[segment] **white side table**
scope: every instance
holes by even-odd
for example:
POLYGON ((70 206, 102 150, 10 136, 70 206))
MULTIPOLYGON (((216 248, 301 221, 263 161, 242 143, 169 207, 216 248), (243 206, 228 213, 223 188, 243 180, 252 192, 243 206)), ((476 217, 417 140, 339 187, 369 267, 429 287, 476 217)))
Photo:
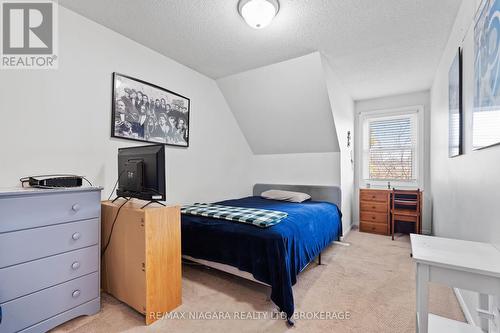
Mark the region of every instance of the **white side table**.
POLYGON ((411 242, 413 258, 416 262, 417 324, 417 333, 437 332, 482 333, 482 330, 478 327, 448 319, 428 313, 428 282, 434 282, 444 284, 453 287, 475 291, 488 295, 500 295, 500 251, 491 244, 411 234, 411 242))

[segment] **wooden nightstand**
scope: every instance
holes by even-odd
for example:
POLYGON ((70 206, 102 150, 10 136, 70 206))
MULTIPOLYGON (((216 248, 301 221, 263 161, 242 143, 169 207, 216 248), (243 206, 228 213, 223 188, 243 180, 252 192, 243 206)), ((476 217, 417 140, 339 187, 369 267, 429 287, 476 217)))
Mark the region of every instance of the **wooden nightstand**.
MULTIPOLYGON (((154 205, 141 209, 144 202, 132 200, 123 206, 116 221, 110 242, 102 261, 102 289, 146 316, 145 319, 147 326, 160 318, 161 314, 172 311, 182 303, 181 296, 181 258, 180 207, 176 206, 168 207, 161 207, 154 205)), ((119 206, 123 203, 123 198, 114 203, 107 201, 101 203, 102 219, 102 243, 104 247, 109 235, 119 206)))
POLYGON ((385 235, 390 235, 390 202, 391 190, 377 189, 360 189, 359 201, 360 203, 360 231, 385 235))

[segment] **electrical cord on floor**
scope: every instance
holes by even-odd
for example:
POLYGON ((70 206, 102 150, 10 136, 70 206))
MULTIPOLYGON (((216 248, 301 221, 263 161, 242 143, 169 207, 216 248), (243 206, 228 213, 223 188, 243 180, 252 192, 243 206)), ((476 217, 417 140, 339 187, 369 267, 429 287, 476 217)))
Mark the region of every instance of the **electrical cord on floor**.
POLYGON ((101 252, 101 257, 103 257, 111 241, 111 238, 113 233, 114 227, 120 212, 122 208, 130 199, 129 197, 128 199, 127 199, 120 205, 114 219, 112 224, 110 233, 107 240, 106 244, 101 252))

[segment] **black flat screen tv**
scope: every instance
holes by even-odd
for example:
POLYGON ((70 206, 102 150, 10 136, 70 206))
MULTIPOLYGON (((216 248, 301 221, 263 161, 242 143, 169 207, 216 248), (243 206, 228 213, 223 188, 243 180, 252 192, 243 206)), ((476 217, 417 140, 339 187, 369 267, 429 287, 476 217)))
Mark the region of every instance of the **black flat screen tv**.
POLYGON ((165 172, 165 150, 164 145, 150 145, 146 146, 119 148, 118 153, 118 181, 117 196, 122 197, 129 197, 152 201, 164 201, 166 197, 165 172))

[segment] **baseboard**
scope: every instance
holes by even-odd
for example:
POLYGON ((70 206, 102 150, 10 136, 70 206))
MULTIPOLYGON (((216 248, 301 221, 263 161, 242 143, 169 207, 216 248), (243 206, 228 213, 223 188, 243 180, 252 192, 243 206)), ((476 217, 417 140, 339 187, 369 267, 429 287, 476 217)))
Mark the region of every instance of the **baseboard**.
MULTIPOLYGON (((346 237, 347 235, 351 230, 359 227, 359 223, 355 224, 350 225, 350 226, 349 230, 345 233, 343 237, 346 237)), ((427 229, 422 229, 422 234, 427 235, 431 235, 431 230, 427 229)))
POLYGON ((459 288, 453 288, 454 292, 456 296, 460 306, 467 322, 472 325, 477 326, 465 301, 463 297, 459 288))
POLYGON ((353 227, 352 223, 351 226, 350 224, 348 230, 344 231, 343 230, 343 234, 340 238, 341 243, 343 241, 344 241, 347 236, 351 231, 353 227))

